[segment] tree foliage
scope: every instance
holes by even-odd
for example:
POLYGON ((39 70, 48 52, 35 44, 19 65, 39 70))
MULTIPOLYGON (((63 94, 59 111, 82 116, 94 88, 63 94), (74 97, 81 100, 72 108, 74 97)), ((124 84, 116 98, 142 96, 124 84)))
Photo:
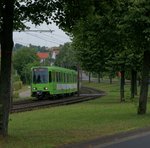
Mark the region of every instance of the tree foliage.
MULTIPOLYGON (((124 71, 130 68, 138 70, 140 63, 141 59, 145 61, 143 67, 145 67, 143 74, 143 82, 142 84, 146 86, 145 89, 141 88, 141 92, 147 94, 148 81, 149 69, 149 62, 146 58, 145 53, 150 54, 150 42, 149 38, 150 30, 149 12, 150 8, 150 2, 145 0, 139 1, 126 0, 128 1, 114 0, 110 1, 112 2, 94 0, 89 7, 89 3, 85 6, 82 5, 83 8, 87 7, 88 15, 84 16, 81 12, 82 15, 78 17, 75 16, 71 19, 75 20, 72 24, 68 24, 71 28, 71 33, 73 34, 76 47, 79 52, 79 57, 82 62, 83 66, 88 68, 89 71, 95 69, 93 64, 97 65, 93 58, 97 59, 93 56, 95 52, 90 52, 96 49, 96 53, 101 50, 108 50, 107 54, 108 58, 104 59, 108 67, 113 66, 109 64, 111 63, 119 70, 124 71), (96 45, 96 48, 92 48, 93 45, 96 45)), ((67 9, 62 12, 65 12, 61 14, 61 18, 63 18, 64 23, 70 20, 65 15, 73 12, 68 5, 68 1, 64 1, 67 9)), ((141 103, 147 101, 147 95, 139 97, 142 98, 139 104, 147 104, 145 103, 141 103)), ((68 26, 60 23, 63 21, 60 18, 58 22, 60 26, 64 25, 62 28, 68 29, 68 26)), ((146 109, 144 105, 141 110, 142 113, 145 113, 146 109), (142 109, 145 108, 145 111, 142 109)), ((61 10, 65 9, 63 6, 61 10)), ((98 53, 96 57, 100 56, 98 53)))
POLYGON ((30 82, 30 77, 31 77, 30 75, 31 67, 37 65, 39 65, 40 61, 36 54, 36 53, 35 49, 29 48, 25 47, 27 48, 23 48, 15 52, 13 58, 13 65, 15 70, 17 70, 17 73, 20 75, 21 79, 23 82, 24 83, 30 82))
POLYGON ((65 43, 65 44, 60 46, 59 49, 59 53, 56 57, 54 64, 57 66, 59 66, 72 69, 77 69, 77 63, 76 54, 73 48, 71 43, 65 43))

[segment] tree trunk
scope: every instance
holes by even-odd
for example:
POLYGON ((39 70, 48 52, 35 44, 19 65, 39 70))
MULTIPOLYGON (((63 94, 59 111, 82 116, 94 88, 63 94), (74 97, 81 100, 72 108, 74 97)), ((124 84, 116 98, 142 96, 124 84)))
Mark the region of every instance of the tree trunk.
POLYGON ((135 71, 134 83, 135 87, 135 95, 139 94, 138 93, 137 88, 137 71, 135 71))
POLYGON ((82 83, 82 70, 80 66, 80 80, 82 83))
POLYGON ((138 86, 141 86, 141 80, 142 79, 138 78, 138 86))
POLYGON ((100 73, 98 73, 98 83, 102 82, 100 80, 100 73))
POLYGON ((139 101, 138 114, 145 114, 146 112, 147 101, 148 93, 148 83, 149 79, 150 63, 150 50, 149 52, 148 50, 144 52, 144 59, 143 63, 142 76, 141 88, 140 93, 139 101))
POLYGON ((2 23, 3 21, 2 27, 2 31, 0 32, 1 40, 1 65, 0 84, 0 99, 1 105, 0 112, 1 110, 0 123, 0 135, 6 136, 8 134, 8 130, 9 112, 10 108, 11 92, 11 61, 12 57, 13 41, 13 17, 14 5, 14 1, 12 0, 5 0, 4 2, 5 8, 4 6, 3 10, 2 19, 3 17, 2 23))
POLYGON ((89 71, 89 83, 91 83, 91 73, 89 71))
POLYGON ((113 76, 109 75, 110 84, 112 84, 112 77, 113 76))
POLYGON ((131 72, 131 98, 132 98, 136 97, 134 96, 137 95, 137 72, 136 71, 132 69, 131 72))
POLYGON ((121 75, 120 86, 120 100, 121 102, 125 101, 124 96, 124 87, 125 79, 124 75, 125 71, 121 71, 121 75))

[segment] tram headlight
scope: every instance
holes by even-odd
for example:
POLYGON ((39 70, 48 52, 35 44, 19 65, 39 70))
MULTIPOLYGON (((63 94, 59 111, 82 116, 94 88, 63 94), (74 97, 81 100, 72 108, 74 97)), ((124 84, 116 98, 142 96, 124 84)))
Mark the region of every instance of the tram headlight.
POLYGON ((34 90, 38 89, 34 87, 33 90, 34 90))
POLYGON ((46 87, 43 89, 48 90, 48 88, 46 87))

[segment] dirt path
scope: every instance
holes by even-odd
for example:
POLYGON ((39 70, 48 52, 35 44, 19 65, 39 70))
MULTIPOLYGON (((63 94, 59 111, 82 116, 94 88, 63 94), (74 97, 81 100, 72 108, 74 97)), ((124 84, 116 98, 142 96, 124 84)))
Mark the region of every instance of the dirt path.
POLYGON ((26 90, 22 92, 19 93, 19 97, 22 98, 26 98, 31 96, 31 92, 29 88, 28 90, 26 90))

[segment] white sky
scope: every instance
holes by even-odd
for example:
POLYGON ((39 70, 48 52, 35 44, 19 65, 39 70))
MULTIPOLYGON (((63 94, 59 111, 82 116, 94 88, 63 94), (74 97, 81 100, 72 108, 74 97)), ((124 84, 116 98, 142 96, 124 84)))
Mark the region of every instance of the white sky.
POLYGON ((53 23, 49 25, 43 24, 39 26, 35 27, 36 26, 28 22, 28 26, 31 27, 30 30, 53 30, 53 32, 38 32, 14 32, 13 35, 14 44, 18 43, 23 45, 28 46, 30 44, 38 46, 42 46, 51 47, 62 45, 67 42, 69 42, 71 41, 69 37, 53 23))

